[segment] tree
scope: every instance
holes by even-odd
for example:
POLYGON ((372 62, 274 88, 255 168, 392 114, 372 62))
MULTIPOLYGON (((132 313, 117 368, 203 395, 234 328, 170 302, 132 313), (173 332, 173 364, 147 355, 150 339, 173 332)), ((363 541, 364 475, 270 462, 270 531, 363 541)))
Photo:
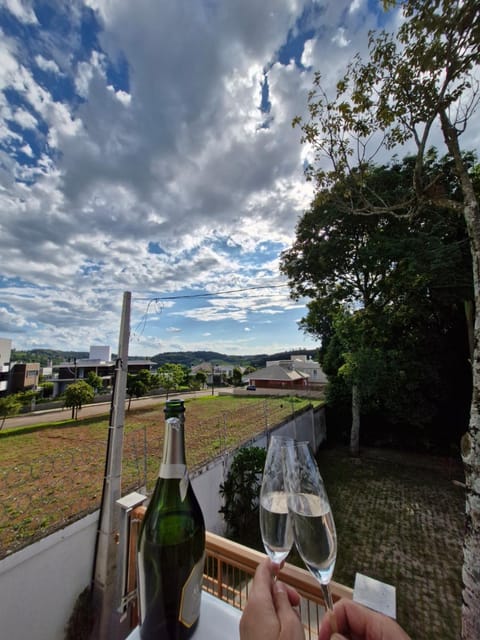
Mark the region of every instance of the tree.
POLYGON ((86 381, 79 381, 68 386, 65 392, 65 407, 72 407, 72 419, 77 419, 78 415, 78 410, 82 408, 83 404, 90 402, 94 399, 94 390, 86 381))
POLYGON ((127 374, 127 382, 126 391, 129 398, 128 407, 129 411, 131 407, 131 401, 133 397, 139 398, 146 394, 149 388, 142 378, 138 375, 132 374, 127 374))
POLYGON ((95 393, 102 389, 103 385, 103 381, 102 377, 97 374, 93 371, 90 371, 87 376, 86 380, 87 384, 91 386, 95 393))
POLYGON ((18 414, 22 406, 22 404, 16 395, 11 394, 0 398, 0 417, 2 420, 0 430, 2 430, 4 426, 5 422, 8 417, 14 416, 18 414))
POLYGON ((205 388, 205 387, 207 380, 207 374, 203 371, 197 371, 194 377, 195 380, 200 387, 201 388, 205 388))
POLYGON ((232 379, 232 384, 235 386, 241 386, 242 384, 242 372, 240 368, 236 366, 233 370, 232 379))
MULTIPOLYGON (((300 326, 322 340, 321 360, 331 384, 338 384, 339 375, 350 387, 352 411, 351 452, 357 456, 359 447, 360 416, 363 408, 382 405, 390 413, 398 408, 397 396, 406 394, 406 387, 395 388, 391 385, 403 362, 406 366, 409 381, 407 404, 411 407, 415 395, 414 411, 408 410, 408 419, 419 424, 428 422, 434 409, 424 392, 429 383, 440 391, 437 376, 443 334, 450 326, 455 307, 472 297, 468 254, 465 250, 466 236, 463 221, 451 218, 438 208, 430 210, 428 216, 418 215, 415 220, 394 218, 383 213, 364 217, 338 208, 338 201, 351 185, 347 179, 328 192, 319 193, 311 207, 298 223, 295 243, 281 255, 281 269, 288 276, 294 297, 307 296, 313 299, 300 326), (325 366, 324 357, 331 344, 336 356, 325 366), (426 341, 431 348, 435 337, 439 343, 432 353, 420 347, 426 341)), ((403 198, 411 189, 412 159, 407 157, 401 162, 396 161, 391 166, 373 167, 365 175, 366 184, 386 198, 392 193, 403 198)))
POLYGON ((159 385, 159 379, 157 375, 152 373, 147 369, 142 369, 136 374, 127 374, 127 386, 126 390, 129 397, 128 410, 130 410, 132 397, 138 398, 146 394, 150 390, 159 385))
POLYGON ((330 189, 339 180, 349 176, 356 193, 355 203, 347 196, 342 206, 364 214, 382 210, 397 215, 411 215, 432 203, 440 204, 462 214, 466 224, 472 257, 472 273, 475 292, 472 367, 473 386, 469 428, 462 440, 462 456, 466 477, 466 528, 464 542, 462 637, 467 640, 480 637, 480 449, 480 210, 472 176, 461 152, 460 137, 466 131, 479 97, 477 73, 480 59, 480 14, 477 0, 383 0, 386 8, 401 7, 403 15, 397 34, 371 33, 369 39, 369 58, 365 63, 357 55, 337 84, 335 98, 329 99, 318 73, 308 103, 310 122, 304 123, 297 117, 293 124, 301 124, 305 141, 312 145, 316 154, 316 164, 309 173, 321 189, 330 189), (385 203, 382 198, 364 188, 363 169, 367 160, 380 148, 390 151, 408 141, 416 145, 416 157, 412 197, 406 201, 385 203), (453 173, 457 187, 455 197, 447 197, 437 183, 437 176, 429 173, 425 166, 428 145, 435 127, 440 128, 447 149, 453 160, 453 173), (325 156, 331 160, 331 168, 325 169, 320 163, 325 156))
POLYGON ((182 384, 185 376, 183 366, 176 364, 168 363, 161 366, 157 371, 160 386, 165 389, 167 400, 169 391, 176 389, 182 384))
POLYGON ((220 485, 220 494, 224 499, 224 504, 218 511, 223 514, 227 527, 227 533, 232 539, 255 547, 258 543, 258 513, 259 505, 258 500, 262 479, 262 474, 266 456, 265 449, 258 447, 250 447, 242 449, 236 454, 224 483, 220 485))

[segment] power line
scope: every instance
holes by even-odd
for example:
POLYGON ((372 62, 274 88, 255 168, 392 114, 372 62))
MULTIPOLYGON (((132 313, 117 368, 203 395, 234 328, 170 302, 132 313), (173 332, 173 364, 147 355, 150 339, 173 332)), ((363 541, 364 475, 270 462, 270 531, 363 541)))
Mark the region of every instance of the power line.
POLYGON ((170 300, 212 297, 218 297, 230 294, 263 289, 270 289, 274 288, 289 287, 288 282, 283 284, 275 285, 267 285, 228 290, 216 292, 193 294, 189 294, 174 296, 161 296, 150 298, 134 298, 137 300, 153 302, 165 300, 170 300))

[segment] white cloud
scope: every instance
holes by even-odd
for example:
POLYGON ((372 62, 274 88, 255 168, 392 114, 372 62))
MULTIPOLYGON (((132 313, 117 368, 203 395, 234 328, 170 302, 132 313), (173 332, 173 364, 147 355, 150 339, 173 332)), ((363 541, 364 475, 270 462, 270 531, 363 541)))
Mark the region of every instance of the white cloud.
POLYGON ((61 73, 60 69, 58 65, 54 60, 45 58, 40 54, 35 56, 35 61, 39 68, 46 72, 48 72, 59 75, 61 73))
POLYGON ((6 8, 21 22, 27 24, 35 24, 38 22, 34 11, 31 6, 32 2, 28 0, 2 0, 1 4, 6 8))
MULTIPOLYGON (((309 3, 299 0, 229 0, 221 3, 154 0, 133 3, 129 0, 91 0, 58 5, 63 29, 38 28, 28 48, 16 35, 2 33, 0 40, 0 205, 0 242, 2 289, 0 308, 9 312, 9 326, 29 327, 22 335, 23 344, 84 348, 96 341, 116 347, 122 291, 131 290, 143 300, 134 301, 132 326, 136 327, 132 347, 138 353, 216 345, 237 354, 250 346, 255 352, 263 322, 270 322, 261 344, 282 351, 282 340, 301 342, 288 320, 289 335, 281 323, 292 308, 287 288, 247 292, 224 298, 146 302, 176 292, 214 292, 279 282, 278 253, 293 241, 296 223, 311 201, 313 190, 303 177, 303 164, 310 151, 300 144, 300 130, 290 127, 293 116, 304 115, 313 72, 274 61, 289 33, 297 34, 296 22, 309 3), (87 50, 79 27, 88 6, 100 22, 87 50), (267 69, 270 113, 262 113, 262 86, 267 69)), ((307 27, 318 30, 301 52, 303 66, 324 69, 331 86, 355 51, 365 49, 365 31, 376 24, 354 1, 325 2, 307 27), (341 34, 340 42, 332 42, 333 33, 341 34)), ((10 0, 8 7, 17 18, 35 25, 32 3, 10 0)))

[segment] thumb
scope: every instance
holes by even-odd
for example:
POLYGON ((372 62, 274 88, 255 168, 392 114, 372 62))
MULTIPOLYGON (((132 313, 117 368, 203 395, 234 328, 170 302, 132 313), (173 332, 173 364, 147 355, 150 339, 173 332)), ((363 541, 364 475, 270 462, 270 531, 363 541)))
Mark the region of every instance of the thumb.
POLYGON ((338 633, 335 633, 331 636, 330 640, 346 640, 348 639, 344 636, 338 633))

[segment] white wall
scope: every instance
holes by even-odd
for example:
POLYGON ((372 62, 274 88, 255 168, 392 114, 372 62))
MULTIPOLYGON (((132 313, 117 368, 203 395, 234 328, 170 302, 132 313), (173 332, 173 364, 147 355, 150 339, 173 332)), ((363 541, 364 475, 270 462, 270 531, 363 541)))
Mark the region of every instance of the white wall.
MULTIPOLYGON (((7 640, 63 640, 65 628, 78 596, 89 584, 91 579, 98 515, 98 511, 77 522, 7 557, 0 561, 0 638, 7 640)), ((224 528, 223 518, 219 512, 222 502, 218 489, 225 477, 235 453, 234 451, 214 459, 191 475, 192 485, 203 511, 206 527, 210 531, 222 535, 224 528)), ((310 440, 315 450, 326 436, 324 409, 306 412, 292 420, 288 420, 270 433, 289 435, 302 440, 310 440)), ((242 446, 266 446, 267 434, 263 433, 242 446)))
POLYGON ((78 596, 90 582, 92 573, 93 553, 98 517, 98 511, 67 527, 7 557, 0 561, 0 636, 6 640, 63 640, 65 628, 78 596))

